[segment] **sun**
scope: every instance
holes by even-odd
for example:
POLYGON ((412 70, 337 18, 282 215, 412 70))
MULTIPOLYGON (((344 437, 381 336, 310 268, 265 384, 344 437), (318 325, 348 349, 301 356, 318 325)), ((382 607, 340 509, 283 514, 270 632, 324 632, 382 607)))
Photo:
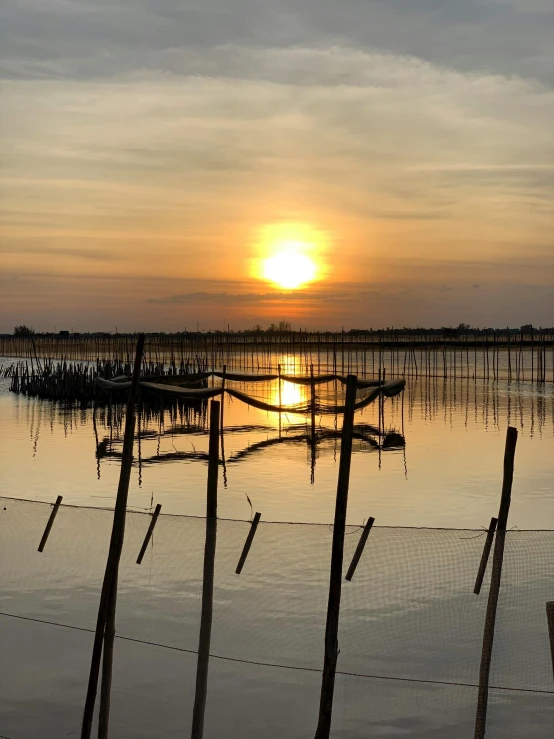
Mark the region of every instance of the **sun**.
POLYGON ((291 249, 283 249, 263 262, 263 277, 267 280, 285 289, 295 289, 315 279, 317 269, 315 263, 306 255, 291 249))
POLYGON ((328 249, 326 232, 305 223, 284 221, 267 224, 259 228, 253 242, 253 255, 250 259, 250 276, 255 279, 265 281, 282 290, 294 290, 325 279, 327 274, 324 256, 328 249))

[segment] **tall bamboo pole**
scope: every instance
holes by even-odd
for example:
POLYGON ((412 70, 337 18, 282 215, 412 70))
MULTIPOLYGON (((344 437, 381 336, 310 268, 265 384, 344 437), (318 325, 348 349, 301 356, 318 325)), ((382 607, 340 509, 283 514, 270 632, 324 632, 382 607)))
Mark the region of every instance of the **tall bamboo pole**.
POLYGON ((501 581, 507 523, 511 499, 515 453, 518 433, 516 428, 509 426, 507 430, 504 459, 504 469, 502 491, 493 558, 491 581, 485 623, 479 679, 478 701, 477 706, 474 739, 484 739, 486 731, 486 723, 488 703, 489 681, 495 628, 495 624, 501 581))
POLYGON ((203 578, 202 606, 196 679, 196 686, 191 735, 191 739, 203 739, 204 721, 207 692, 209 657, 213 612, 213 599, 215 564, 217 525, 217 497, 219 454, 219 435, 220 405, 219 401, 212 400, 210 408, 210 425, 206 524, 206 531, 203 578))
POLYGON ((311 425, 311 441, 312 447, 315 443, 316 425, 315 417, 316 407, 316 396, 314 374, 314 369, 313 364, 310 367, 310 391, 311 395, 310 397, 311 425))
MULTIPOLYGON (((97 620, 81 733, 81 739, 90 739, 93 717, 107 617, 112 608, 115 614, 117 576, 123 543, 125 524, 128 493, 132 465, 134 436, 136 416, 135 407, 138 391, 141 364, 144 348, 144 334, 139 334, 136 349, 134 368, 127 406, 121 468, 114 513, 109 551, 102 588, 97 620), (115 581, 116 587, 112 587, 115 581)), ((109 703, 104 699, 103 719, 106 723, 106 732, 109 716, 109 703)), ((107 656, 105 680, 108 680, 108 664, 111 657, 107 656)), ((111 669, 109 678, 111 682, 111 669)))
POLYGON ((347 375, 346 395, 343 425, 333 532, 329 590, 325 640, 325 650, 318 725, 314 739, 329 739, 331 724, 336 667, 338 654, 338 635, 345 531, 348 495, 357 384, 357 376, 347 375))

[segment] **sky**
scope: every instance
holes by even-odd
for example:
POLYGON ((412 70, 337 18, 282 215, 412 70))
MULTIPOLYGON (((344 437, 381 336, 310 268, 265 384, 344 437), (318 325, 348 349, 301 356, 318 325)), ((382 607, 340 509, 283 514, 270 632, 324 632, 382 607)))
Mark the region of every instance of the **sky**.
POLYGON ((288 319, 295 328, 367 328, 469 324, 480 327, 554 324, 554 6, 550 0, 181 0, 12 0, 0 5, 0 332, 11 332, 15 324, 28 323, 38 330, 174 331, 188 329, 242 329, 288 319), (264 260, 292 246, 314 262, 317 278, 291 291, 264 279, 264 260))

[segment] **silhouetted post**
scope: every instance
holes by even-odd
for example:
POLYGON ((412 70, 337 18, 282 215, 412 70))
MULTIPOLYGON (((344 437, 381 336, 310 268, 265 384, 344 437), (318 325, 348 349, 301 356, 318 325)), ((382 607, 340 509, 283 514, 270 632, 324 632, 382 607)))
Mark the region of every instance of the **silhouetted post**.
POLYGON ((504 470, 502 490, 494 552, 490 587, 485 622, 479 680, 478 701, 477 706, 474 739, 485 739, 490 670, 494 638, 495 622, 500 589, 507 523, 511 499, 511 493, 513 478, 515 453, 518 433, 516 428, 508 427, 507 432, 504 459, 504 470))
POLYGON ((546 607, 547 620, 548 624, 549 635, 551 655, 553 672, 553 679, 554 677, 554 601, 550 602, 547 602, 546 607))
POLYGON ((512 378, 511 354, 510 334, 509 329, 509 328, 507 328, 507 336, 508 358, 508 380, 511 384, 512 378))
POLYGON ((474 588, 474 594, 479 594, 481 589, 482 584, 486 570, 494 536, 494 534, 498 521, 494 516, 491 520, 488 531, 477 576, 474 588))
POLYGON ((210 408, 210 425, 206 524, 206 532, 203 577, 202 606, 196 678, 196 685, 192 724, 191 739, 202 739, 203 735, 207 688, 213 609, 213 597, 216 547, 217 523, 217 497, 219 454, 219 433, 220 405, 219 401, 212 400, 210 408))
POLYGON ((281 411, 282 403, 282 389, 281 382, 282 384, 281 375, 281 363, 278 366, 278 394, 279 416, 279 436, 281 435, 282 425, 282 415, 281 411))
POLYGON ((329 739, 331 723, 336 667, 338 652, 338 635, 345 531, 348 495, 357 384, 357 376, 347 375, 346 395, 343 425, 333 532, 329 591, 325 638, 325 650, 318 725, 314 739, 329 739))
POLYGON ((315 443, 315 430, 316 424, 315 420, 316 402, 315 382, 314 377, 314 370, 313 363, 310 367, 310 378, 311 400, 310 404, 311 416, 311 442, 313 446, 315 443))
POLYGON ((532 326, 531 329, 531 384, 534 380, 534 330, 532 326))
POLYGON ((115 638, 115 621, 117 597, 117 590, 118 578, 114 575, 109 593, 103 644, 102 676, 101 680, 100 701, 98 732, 98 739, 107 739, 109 728, 109 719, 111 704, 111 690, 113 666, 113 654, 115 638))
POLYGON ((375 519, 371 516, 365 525, 361 535, 349 568, 345 577, 346 581, 351 581, 360 559, 375 519))
POLYGON ((251 523, 251 527, 244 545, 236 570, 236 574, 241 574, 242 570, 253 541, 262 513, 256 512, 253 519, 251 523))
POLYGON ((153 533, 153 531, 160 513, 161 509, 161 504, 157 504, 151 520, 142 546, 137 559, 136 563, 140 565, 142 561, 147 548, 153 533))
MULTIPOLYGON (((144 347, 144 334, 140 334, 137 343, 132 380, 128 398, 120 475, 114 513, 110 544, 107 562, 102 588, 97 620, 81 733, 81 739, 90 739, 97 689, 104 636, 108 614, 115 611, 118 569, 123 543, 129 484, 132 465, 135 424, 136 419, 135 406, 139 384, 141 363, 144 347)), ((105 723, 106 731, 109 718, 109 701, 106 705, 106 690, 109 696, 111 680, 111 653, 104 657, 106 664, 102 679, 106 678, 106 687, 103 691, 104 701, 100 708, 101 720, 105 723)))
POLYGON ((226 385, 226 374, 227 366, 223 364, 222 379, 221 402, 221 407, 220 426, 221 434, 223 434, 224 410, 225 387, 226 385))
POLYGON ((38 551, 42 553, 47 541, 55 519, 64 496, 58 496, 52 510, 44 532, 39 545, 38 551))

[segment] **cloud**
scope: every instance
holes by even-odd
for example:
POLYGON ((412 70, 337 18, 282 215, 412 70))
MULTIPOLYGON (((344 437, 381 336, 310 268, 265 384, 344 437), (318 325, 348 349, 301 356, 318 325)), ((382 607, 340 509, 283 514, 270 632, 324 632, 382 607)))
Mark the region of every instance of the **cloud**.
POLYGON ((365 295, 373 294, 378 291, 348 292, 307 292, 303 291, 264 293, 231 293, 223 292, 217 293, 200 291, 174 295, 160 298, 150 298, 147 302, 158 305, 179 304, 196 304, 201 303, 233 305, 238 304, 251 304, 293 302, 333 302, 351 300, 355 300, 365 295))
MULTIPOLYGON (((163 306, 224 306, 272 306, 275 298, 255 290, 248 266, 256 253, 255 230, 261 225, 287 220, 307 221, 330 236, 320 258, 335 281, 399 286, 375 299, 372 310, 417 274, 427 286, 399 305, 409 319, 417 305, 440 298, 447 313, 440 321, 455 324, 458 297, 465 291, 477 303, 502 282, 544 283, 552 262, 552 221, 554 84, 553 11, 547 0, 446 0, 438 4, 432 0, 334 1, 208 0, 202 7, 190 0, 118 0, 98 4, 82 0, 14 0, 0 5, 0 75, 2 82, 2 236, 10 268, 20 275, 43 272, 95 283, 89 300, 134 315, 139 307, 161 316, 163 306), (477 273, 487 286, 478 299, 470 286, 477 273)), ((278 299, 318 318, 326 300, 339 304, 355 323, 365 320, 370 293, 353 287, 278 299)), ((22 295, 14 309, 24 310, 29 295, 22 295)), ((496 298, 509 308, 507 293, 496 298)))
POLYGON ((21 256, 23 255, 51 257, 59 257, 62 263, 70 259, 80 259, 93 261, 108 262, 122 260, 122 255, 116 252, 92 247, 82 247, 78 246, 70 247, 59 247, 48 244, 32 243, 22 243, 19 241, 10 245, 6 244, 0 245, 0 254, 21 256))
POLYGON ((257 77, 200 76, 141 70, 110 81, 6 81, 3 86, 4 173, 6 177, 82 180, 95 185, 103 213, 114 208, 114 185, 119 184, 119 206, 129 210, 129 185, 138 182, 157 192, 152 205, 157 209, 182 205, 186 188, 186 203, 202 205, 206 217, 292 183, 320 207, 359 217, 393 221, 422 221, 479 220, 549 218, 550 195, 554 172, 550 126, 554 113, 554 91, 535 81, 487 73, 471 74, 433 65, 418 58, 338 46, 330 48, 226 48, 221 50, 243 70, 256 70, 257 77), (304 71, 312 77, 300 84, 304 71))
MULTIPOLYGON (((154 7, 149 0, 112 0, 108 3, 92 3, 88 0, 13 0, 0 6, 0 45, 4 74, 17 78, 60 78, 97 79, 126 74, 134 70, 163 70, 184 75, 241 76, 258 74, 253 67, 246 71, 216 52, 223 46, 240 46, 254 49, 267 48, 327 47, 336 45, 387 50, 396 55, 410 53, 432 63, 467 71, 491 70, 500 74, 532 76, 552 82, 554 65, 551 41, 553 33, 554 13, 548 0, 466 0, 462 3, 446 0, 439 4, 425 0, 392 0, 388 2, 359 3, 354 0, 345 0, 339 5, 333 0, 280 0, 279 4, 266 0, 211 0, 201 7, 193 0, 160 0, 154 7)), ((317 68, 300 74, 300 79, 315 78, 317 68)), ((336 71, 337 84, 341 84, 341 73, 336 71)))

